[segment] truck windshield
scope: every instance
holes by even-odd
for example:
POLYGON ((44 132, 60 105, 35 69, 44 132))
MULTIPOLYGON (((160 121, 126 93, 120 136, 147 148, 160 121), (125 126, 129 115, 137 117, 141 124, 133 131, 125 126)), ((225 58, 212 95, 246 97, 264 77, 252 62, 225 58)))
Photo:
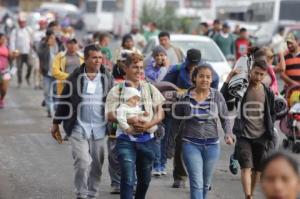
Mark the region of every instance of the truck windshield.
POLYGON ((117 8, 117 4, 116 0, 103 0, 102 3, 102 10, 106 12, 113 12, 118 10, 117 8))
POLYGON ((280 5, 280 10, 279 19, 282 20, 286 20, 299 21, 300 19, 299 11, 300 9, 300 1, 295 1, 295 0, 293 1, 282 1, 280 5))
POLYGON ((96 13, 97 7, 97 3, 99 2, 95 1, 87 1, 86 4, 86 12, 89 13, 96 13))

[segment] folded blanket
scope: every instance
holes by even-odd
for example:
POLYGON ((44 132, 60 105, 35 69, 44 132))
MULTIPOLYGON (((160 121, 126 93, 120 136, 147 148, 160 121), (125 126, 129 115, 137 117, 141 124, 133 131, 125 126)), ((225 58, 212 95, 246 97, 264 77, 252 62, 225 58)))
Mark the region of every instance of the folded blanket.
POLYGON ((229 93, 232 97, 240 99, 243 97, 249 85, 248 73, 251 65, 251 61, 250 61, 249 57, 245 56, 241 56, 237 61, 234 67, 240 70, 240 73, 234 76, 230 81, 228 85, 229 91, 229 93))

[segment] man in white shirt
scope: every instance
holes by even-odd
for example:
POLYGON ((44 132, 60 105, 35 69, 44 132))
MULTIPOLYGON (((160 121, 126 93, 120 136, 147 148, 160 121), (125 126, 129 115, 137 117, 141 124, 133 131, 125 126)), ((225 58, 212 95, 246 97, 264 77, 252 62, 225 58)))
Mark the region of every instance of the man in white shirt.
POLYGON ((19 26, 13 30, 10 36, 10 49, 13 53, 13 55, 16 59, 17 63, 18 85, 18 87, 20 87, 22 83, 22 69, 23 63, 26 63, 27 67, 26 82, 27 80, 28 85, 30 85, 30 78, 32 67, 32 66, 29 60, 29 56, 31 48, 31 34, 32 34, 31 30, 27 27, 26 26, 26 20, 25 16, 21 16, 18 18, 18 22, 19 26))
POLYGON ((287 46, 284 38, 285 28, 283 27, 279 27, 277 34, 272 38, 271 48, 272 48, 275 54, 278 54, 280 52, 285 52, 287 50, 287 46))
POLYGON ((133 25, 131 30, 131 34, 134 41, 135 45, 138 49, 142 51, 146 44, 146 41, 144 35, 140 33, 139 29, 137 25, 133 25))

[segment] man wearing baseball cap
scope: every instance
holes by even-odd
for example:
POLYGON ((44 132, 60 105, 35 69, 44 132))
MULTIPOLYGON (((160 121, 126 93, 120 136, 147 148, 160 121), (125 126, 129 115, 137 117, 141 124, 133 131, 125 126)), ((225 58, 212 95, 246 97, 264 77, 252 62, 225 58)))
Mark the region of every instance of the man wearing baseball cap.
MULTIPOLYGON (((195 67, 199 65, 201 61, 201 52, 197 49, 189 49, 187 52, 186 58, 184 63, 172 66, 171 67, 168 73, 165 77, 163 81, 167 81, 172 83, 176 85, 179 89, 186 90, 192 86, 191 78, 190 78, 193 71, 195 67)), ((181 140, 178 135, 178 140, 176 137, 176 144, 174 158, 174 167, 173 174, 174 182, 172 188, 185 188, 185 182, 187 178, 187 174, 185 170, 181 156, 181 140)), ((172 134, 170 131, 172 118, 167 116, 164 121, 166 125, 166 134, 165 139, 161 142, 167 142, 168 136, 172 134)), ((213 79, 211 87, 218 89, 219 79, 217 73, 213 70, 213 79)), ((166 163, 167 156, 165 153, 165 160, 161 161, 162 164, 166 163)), ((166 154, 168 149, 166 149, 165 152, 166 154)))
MULTIPOLYGON (((172 83, 174 84, 181 89, 187 89, 192 86, 191 80, 190 79, 190 75, 195 67, 198 66, 201 61, 201 52, 197 49, 188 49, 185 61, 181 64, 173 65, 166 76, 163 81, 167 81, 172 83)), ((218 74, 214 73, 212 85, 213 88, 218 88, 219 79, 218 74)))
POLYGON ((32 40, 31 36, 32 32, 26 25, 26 16, 22 14, 21 13, 18 19, 18 27, 14 29, 11 33, 10 38, 10 47, 9 45, 10 51, 14 52, 13 53, 13 57, 16 58, 17 62, 17 69, 18 83, 18 87, 20 87, 22 83, 22 68, 24 62, 27 66, 27 70, 26 79, 28 86, 30 83, 30 78, 31 74, 32 66, 29 60, 29 56, 31 49, 31 44, 32 40))
POLYGON ((230 31, 230 27, 228 23, 224 23, 222 27, 222 31, 218 34, 213 37, 213 39, 219 47, 223 53, 226 58, 229 56, 235 55, 235 47, 234 42, 235 44, 235 39, 233 35, 230 31))
POLYGON ((288 49, 288 53, 285 57, 286 69, 281 75, 281 79, 284 81, 286 86, 295 85, 299 85, 300 83, 300 52, 299 45, 295 37, 291 32, 287 37, 286 40, 287 45, 288 49))

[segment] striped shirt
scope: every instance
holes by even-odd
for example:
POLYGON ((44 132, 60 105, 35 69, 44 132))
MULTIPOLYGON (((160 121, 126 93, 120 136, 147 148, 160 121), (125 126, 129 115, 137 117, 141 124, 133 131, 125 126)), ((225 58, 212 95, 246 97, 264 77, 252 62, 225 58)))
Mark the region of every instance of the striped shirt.
POLYGON ((285 74, 290 78, 295 81, 299 82, 300 84, 300 53, 299 53, 295 56, 294 56, 291 54, 287 54, 285 57, 286 69, 285 74))
POLYGON ((191 98, 190 93, 191 88, 187 92, 180 100, 175 107, 175 118, 179 122, 184 121, 182 128, 182 135, 185 140, 188 140, 194 142, 196 138, 202 143, 203 139, 205 140, 210 139, 214 139, 219 137, 218 132, 218 119, 220 119, 222 127, 226 134, 231 133, 231 128, 228 110, 226 104, 225 100, 220 92, 212 88, 210 89, 210 93, 206 100, 201 102, 202 104, 200 109, 198 104, 196 109, 193 103, 195 103, 193 98, 191 98), (209 103, 209 107, 205 105, 209 103))
MULTIPOLYGON (((195 117, 195 118, 199 123, 203 123, 207 122, 210 116, 210 110, 211 110, 210 106, 212 102, 212 98, 211 91, 207 98, 203 101, 199 102, 195 99, 193 97, 190 92, 189 94, 191 105, 191 115, 195 117)), ((200 138, 196 138, 185 136, 182 140, 186 142, 189 142, 198 145, 204 145, 217 144, 219 143, 219 139, 218 137, 214 138, 204 139, 200 138)))
POLYGON ((191 93, 188 95, 190 96, 191 106, 191 115, 193 115, 199 123, 200 122, 206 122, 209 116, 210 110, 210 104, 212 99, 211 98, 211 94, 203 101, 199 102, 192 97, 191 93))

